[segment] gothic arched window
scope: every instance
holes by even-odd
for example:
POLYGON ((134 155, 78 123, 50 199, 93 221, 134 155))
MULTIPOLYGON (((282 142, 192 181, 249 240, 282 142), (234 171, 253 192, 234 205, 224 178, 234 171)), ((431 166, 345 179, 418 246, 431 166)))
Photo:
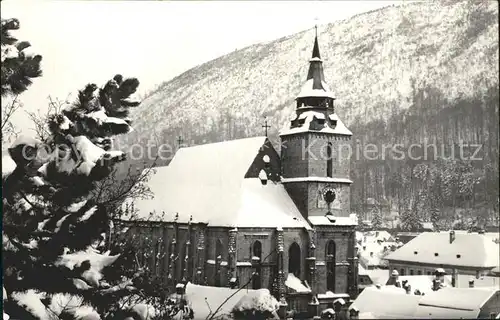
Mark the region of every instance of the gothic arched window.
POLYGON ((215 257, 216 261, 222 261, 223 245, 221 239, 218 239, 216 243, 216 248, 215 257))
POLYGON ((333 170, 333 166, 332 149, 332 143, 330 142, 328 142, 327 149, 327 160, 326 158, 327 164, 327 177, 332 177, 333 170))
POLYGON ((223 246, 222 242, 219 238, 216 243, 215 257, 216 267, 215 265, 216 271, 216 273, 215 286, 220 287, 222 284, 222 275, 223 273, 221 269, 222 256, 223 250, 223 246))
POLYGON ((261 271, 261 267, 260 263, 262 258, 262 244, 259 240, 255 241, 252 247, 252 256, 258 258, 258 260, 255 269, 255 273, 252 280, 252 288, 255 289, 260 289, 261 287, 261 278, 262 280, 261 271))
POLYGON ((301 257, 301 251, 299 245, 295 242, 293 242, 289 249, 289 253, 288 272, 299 278, 300 277, 301 257))
POLYGON ((330 291, 334 292, 335 290, 335 279, 336 257, 336 246, 334 240, 329 240, 326 246, 326 250, 327 272, 327 290, 330 291))
POLYGON ((261 242, 257 240, 258 241, 255 241, 252 247, 252 256, 257 257, 260 259, 262 259, 262 246, 261 242))

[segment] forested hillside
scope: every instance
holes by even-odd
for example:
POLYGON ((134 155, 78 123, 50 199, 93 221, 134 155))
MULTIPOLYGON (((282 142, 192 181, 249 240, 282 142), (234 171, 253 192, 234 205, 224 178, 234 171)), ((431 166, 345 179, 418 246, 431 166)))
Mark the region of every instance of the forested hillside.
MULTIPOLYGON (((429 157, 425 160, 399 159, 389 156, 373 160, 360 157, 353 157, 351 174, 353 181, 352 210, 362 214, 366 209, 366 199, 373 198, 379 203, 388 204, 398 213, 405 227, 411 227, 421 220, 452 221, 460 217, 480 217, 482 223, 498 214, 498 84, 499 64, 498 41, 498 3, 494 1, 427 1, 389 7, 355 16, 349 19, 320 27, 318 33, 321 53, 324 63, 326 79, 336 96, 336 111, 354 134, 353 143, 361 145, 372 143, 382 146, 399 144, 407 151, 412 144, 436 144, 439 158, 429 157), (470 160, 478 144, 480 149, 474 156, 481 160, 470 160), (461 157, 458 150, 466 150, 461 157)), ((139 139, 144 145, 155 136, 159 143, 174 145, 179 134, 188 145, 212 142, 262 134, 263 117, 267 116, 271 126, 271 140, 278 142, 278 131, 286 125, 294 112, 294 99, 305 79, 315 32, 310 30, 271 42, 251 46, 198 66, 161 85, 146 98, 141 109, 133 115, 136 131, 127 137, 129 145, 139 139)), ((413 154, 423 151, 420 147, 412 149, 413 154)))

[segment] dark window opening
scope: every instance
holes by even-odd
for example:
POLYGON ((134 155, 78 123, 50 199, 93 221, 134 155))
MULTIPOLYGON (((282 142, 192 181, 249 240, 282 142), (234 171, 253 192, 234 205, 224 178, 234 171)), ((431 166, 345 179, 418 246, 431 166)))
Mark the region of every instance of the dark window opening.
POLYGON ((220 266, 222 260, 223 246, 222 242, 219 238, 216 243, 215 259, 216 263, 216 273, 215 286, 219 287, 222 286, 222 279, 223 273, 220 266))
POLYGON ((457 258, 461 258, 461 255, 459 254, 456 255, 457 258))
POLYGON ((405 270, 403 267, 400 271, 400 275, 403 276, 405 275, 405 270))
POLYGON ((298 244, 295 242, 290 246, 289 251, 288 272, 291 273, 298 278, 300 278, 301 256, 300 248, 298 244))
POLYGON ((414 275, 414 270, 412 269, 410 269, 410 275, 414 275))
POLYGON ((327 177, 332 177, 333 162, 332 157, 332 144, 329 142, 327 146, 327 177))
POLYGON ((262 250, 262 246, 261 242, 257 240, 257 241, 254 242, 252 249, 252 256, 253 254, 252 260, 253 262, 253 257, 257 257, 258 258, 257 263, 257 265, 255 269, 255 273, 252 279, 252 288, 255 289, 260 289, 261 287, 261 268, 262 250))
POLYGON ((418 270, 417 273, 417 275, 422 275, 422 271, 420 270, 418 270))
POLYGON ((336 253, 336 246, 334 241, 330 240, 327 244, 326 249, 327 272, 327 290, 333 292, 335 292, 335 283, 336 253))
POLYGON ((440 254, 436 253, 433 255, 437 257, 437 256, 440 254))

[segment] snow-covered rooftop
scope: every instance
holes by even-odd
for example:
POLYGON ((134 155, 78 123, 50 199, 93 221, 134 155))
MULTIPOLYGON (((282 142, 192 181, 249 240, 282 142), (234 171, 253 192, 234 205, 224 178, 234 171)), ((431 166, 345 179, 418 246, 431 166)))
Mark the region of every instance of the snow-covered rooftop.
POLYGON ((327 122, 324 123, 324 127, 319 130, 310 130, 310 124, 314 118, 320 119, 324 119, 324 115, 321 113, 313 111, 306 111, 299 116, 299 118, 304 119, 304 123, 298 127, 292 128, 286 128, 280 131, 280 136, 292 135, 293 134, 308 132, 314 132, 327 133, 339 135, 352 136, 352 132, 347 128, 339 118, 337 114, 333 114, 329 115, 330 120, 336 122, 335 128, 330 127, 327 122), (305 114, 305 118, 300 118, 304 114, 305 114))
POLYGON ((478 309, 484 305, 494 294, 500 291, 500 288, 462 288, 444 287, 437 291, 432 291, 423 296, 419 303, 419 304, 439 307, 444 308, 449 308, 478 309))
POLYGON ((309 216, 309 220, 312 225, 319 226, 323 225, 340 226, 355 226, 358 224, 350 217, 346 217, 326 216, 309 216))
POLYGON ((281 183, 269 181, 264 186, 259 178, 244 178, 247 172, 261 149, 268 140, 264 137, 256 137, 179 149, 168 167, 159 167, 147 183, 154 195, 153 199, 136 200, 135 207, 138 211, 139 218, 156 219, 149 214, 153 212, 160 214, 165 211, 164 221, 172 221, 177 212, 179 215, 178 222, 187 222, 192 214, 193 222, 203 222, 213 226, 244 227, 283 227, 310 228, 308 222, 304 219, 281 183))
POLYGON ((441 265, 451 265, 467 267, 488 268, 493 268, 499 266, 499 245, 492 241, 491 237, 476 233, 464 233, 455 231, 455 239, 451 244, 449 232, 428 232, 422 233, 397 250, 389 254, 385 259, 441 265))
MULTIPOLYGON (((432 291, 433 281, 436 277, 429 275, 415 275, 411 276, 399 276, 398 279, 399 282, 407 281, 407 284, 411 286, 411 291, 412 295, 417 289, 422 293, 427 294, 432 291)), ((447 287, 451 286, 451 276, 444 276, 444 285, 447 287)), ((390 279, 387 280, 386 284, 390 284, 390 279)))
POLYGON ((393 240, 393 236, 387 231, 383 230, 379 231, 376 231, 360 232, 360 238, 357 238, 357 240, 362 240, 362 242, 376 242, 379 240, 382 241, 391 241, 393 240), (366 241, 365 240, 366 237, 366 241))
POLYGON ((387 282, 390 276, 389 271, 388 269, 378 269, 366 270, 365 268, 364 273, 368 275, 374 284, 385 285, 387 282))
POLYGON ((297 98, 314 97, 325 97, 334 99, 335 98, 333 94, 330 90, 328 85, 323 80, 321 83, 322 89, 315 89, 313 86, 315 79, 310 79, 306 81, 302 87, 300 92, 297 98))
POLYGON ((359 310, 360 314, 366 312, 370 312, 377 317, 384 315, 391 315, 408 316, 413 314, 417 307, 420 296, 406 294, 402 288, 388 286, 379 288, 373 287, 365 288, 351 305, 350 309, 355 307, 359 310))
POLYGON ((344 183, 349 184, 353 183, 353 181, 349 179, 345 178, 322 177, 308 176, 310 177, 305 177, 285 178, 281 178, 281 182, 283 183, 302 182, 317 182, 336 183, 344 183))
POLYGON ((425 295, 406 294, 404 289, 393 286, 383 286, 379 288, 373 287, 365 288, 349 308, 357 308, 361 314, 367 312, 372 313, 375 318, 393 318, 397 316, 399 318, 432 319, 440 318, 449 319, 474 319, 478 317, 480 310, 493 295, 498 294, 500 290, 497 288, 462 288, 444 287, 437 291, 427 291, 425 295))

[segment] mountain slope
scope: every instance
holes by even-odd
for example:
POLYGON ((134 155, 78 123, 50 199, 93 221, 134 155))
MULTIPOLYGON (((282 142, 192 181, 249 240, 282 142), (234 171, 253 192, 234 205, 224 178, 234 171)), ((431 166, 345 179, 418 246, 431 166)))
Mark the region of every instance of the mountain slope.
MULTIPOLYGON (((498 30, 498 3, 494 1, 426 1, 385 8, 360 15, 322 27, 319 31, 319 44, 324 64, 326 81, 336 96, 336 112, 354 134, 353 139, 361 144, 391 145, 433 142, 444 146, 447 153, 456 145, 466 143, 480 145, 481 161, 472 162, 468 159, 451 158, 440 161, 422 161, 387 159, 368 160, 363 158, 353 158, 351 166, 353 210, 364 214, 367 210, 367 199, 372 198, 404 216, 417 212, 422 220, 445 216, 450 220, 476 215, 491 218, 493 213, 498 214, 498 77, 499 73, 498 30)), ((270 137, 279 150, 278 130, 287 125, 294 112, 294 100, 305 80, 314 38, 314 31, 306 31, 276 41, 251 46, 198 66, 159 86, 133 114, 135 132, 127 136, 129 146, 139 141, 142 145, 159 143, 177 146, 176 139, 180 134, 188 145, 232 139, 263 134, 263 116, 267 116, 271 124, 270 137)), ((406 216, 404 221, 417 221, 406 216)))
MULTIPOLYGON (((336 95, 338 112, 348 126, 356 120, 364 122, 387 118, 394 108, 399 110, 410 108, 415 90, 431 85, 440 91, 447 100, 452 101, 464 96, 471 97, 498 83, 498 9, 495 1, 449 2, 426 2, 408 4, 401 7, 389 7, 320 28, 319 37, 327 81, 336 95)), ((182 134, 187 142, 204 137, 210 140, 261 134, 262 115, 268 115, 275 131, 286 124, 294 109, 294 99, 305 79, 314 35, 311 30, 268 43, 255 45, 203 64, 162 85, 146 99, 134 118, 139 136, 149 137, 153 131, 166 138, 182 134)))

